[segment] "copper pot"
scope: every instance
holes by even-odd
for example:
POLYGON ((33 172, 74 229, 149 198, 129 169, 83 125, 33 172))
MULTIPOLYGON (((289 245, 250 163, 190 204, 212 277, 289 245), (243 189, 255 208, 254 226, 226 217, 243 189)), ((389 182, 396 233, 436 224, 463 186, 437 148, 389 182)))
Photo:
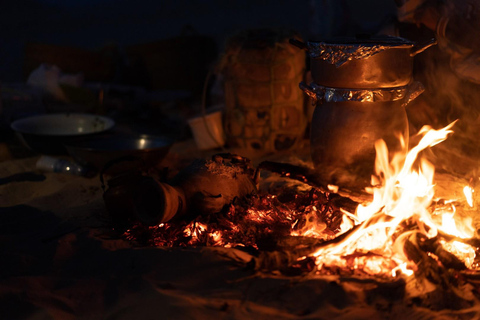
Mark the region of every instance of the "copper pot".
POLYGON ((319 86, 315 84, 309 86, 303 83, 299 85, 309 96, 313 98, 316 105, 313 115, 310 135, 312 160, 320 179, 326 184, 336 185, 345 189, 361 190, 371 185, 371 176, 374 172, 374 166, 376 153, 374 145, 377 140, 382 139, 386 142, 390 158, 396 153, 405 154, 406 150, 400 141, 400 137, 408 146, 408 123, 405 106, 423 91, 423 86, 416 81, 407 86, 387 89, 338 89, 319 86))
POLYGON ((423 91, 423 87, 412 79, 413 67, 413 57, 435 43, 435 40, 419 45, 402 38, 387 36, 358 36, 354 38, 339 38, 329 41, 303 43, 293 39, 291 43, 308 51, 310 56, 312 77, 314 81, 310 86, 302 82, 299 87, 311 97, 316 106, 311 123, 311 156, 317 172, 325 183, 336 185, 342 188, 361 189, 371 185, 371 176, 374 172, 375 154, 375 141, 382 139, 386 142, 390 156, 398 152, 407 152, 398 138, 403 139, 404 145, 408 145, 408 121, 404 106, 423 91))
POLYGON ((314 82, 319 85, 336 88, 390 88, 408 85, 412 78, 414 56, 436 43, 435 38, 424 44, 417 44, 403 38, 388 36, 358 36, 354 38, 340 38, 324 41, 310 41, 304 43, 295 39, 290 39, 290 43, 307 51, 310 57, 310 68, 314 82))

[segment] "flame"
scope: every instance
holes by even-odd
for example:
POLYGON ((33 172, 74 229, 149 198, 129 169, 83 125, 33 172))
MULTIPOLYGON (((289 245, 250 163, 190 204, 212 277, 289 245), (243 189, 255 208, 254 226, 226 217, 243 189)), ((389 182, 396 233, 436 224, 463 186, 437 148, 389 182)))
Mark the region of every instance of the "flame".
MULTIPOLYGON (((417 269, 415 262, 409 260, 404 251, 407 240, 417 247, 421 244, 415 240, 420 236, 424 239, 437 237, 434 242, 461 260, 469 269, 480 268, 476 260, 476 249, 461 240, 473 237, 472 218, 463 216, 457 200, 434 200, 434 166, 421 156, 422 151, 439 143, 448 137, 454 122, 442 129, 436 130, 425 126, 419 133, 420 143, 407 152, 406 142, 399 137, 403 151, 390 156, 385 142, 380 140, 375 143, 376 153, 375 170, 372 176, 372 187, 367 190, 374 196, 372 202, 360 205, 354 210, 348 211, 333 204, 339 187, 329 185, 330 194, 313 189, 295 194, 290 203, 280 196, 270 195, 254 197, 242 204, 231 205, 228 211, 214 215, 198 217, 196 221, 161 224, 157 226, 153 241, 158 245, 212 245, 230 248, 241 247, 263 250, 259 239, 268 246, 266 234, 274 235, 308 237, 323 240, 336 240, 325 243, 320 241, 306 243, 320 243, 314 253, 300 257, 297 261, 315 261, 318 270, 328 272, 337 269, 349 270, 356 273, 394 277, 401 275, 412 276, 417 269)), ((463 189, 468 207, 474 207, 473 190, 469 185, 463 189)), ((428 256, 440 263, 440 258, 431 252, 427 252, 428 256)), ((305 239, 294 239, 302 243, 305 239)))
POLYGON ((466 200, 469 205, 469 206, 473 208, 473 194, 474 190, 469 186, 465 186, 463 190, 466 200))
POLYGON ((465 239, 472 238, 474 234, 474 230, 472 226, 472 217, 459 218, 455 219, 455 209, 452 213, 446 212, 442 214, 441 219, 441 224, 438 229, 445 233, 461 238, 465 239))
POLYGON ((341 210, 343 213, 341 226, 340 224, 340 234, 342 234, 347 231, 351 229, 355 225, 353 221, 357 222, 358 225, 359 221, 356 217, 356 216, 344 210, 341 210))
POLYGON ((444 241, 440 241, 444 249, 453 254, 464 262, 467 268, 471 269, 475 269, 474 263, 475 261, 476 253, 475 249, 471 246, 458 241, 452 241, 448 242, 444 241))
POLYGON ((318 209, 314 206, 312 206, 311 211, 305 214, 304 221, 304 227, 298 227, 298 219, 292 226, 292 230, 290 234, 293 236, 303 236, 307 237, 320 238, 324 237, 324 231, 326 228, 326 224, 317 217, 318 209))
MULTIPOLYGON (((457 237, 468 238, 472 236, 471 220, 466 219, 460 220, 462 227, 457 226, 455 212, 446 212, 441 214, 442 224, 436 223, 429 209, 434 195, 434 166, 428 161, 418 156, 422 151, 443 141, 452 131, 455 121, 439 131, 425 125, 418 134, 422 137, 419 143, 408 152, 400 152, 395 154, 390 161, 386 143, 382 140, 377 141, 375 145, 377 155, 375 163, 375 175, 371 177, 373 187, 366 191, 373 193, 373 202, 358 207, 353 218, 345 214, 341 229, 341 233, 345 232, 347 227, 352 227, 354 221, 359 224, 356 230, 352 232, 340 242, 335 244, 330 244, 317 250, 312 256, 316 258, 317 265, 320 269, 325 265, 339 265, 344 257, 360 253, 370 252, 382 257, 373 259, 369 258, 361 263, 365 272, 372 274, 388 274, 395 275, 398 271, 408 276, 412 275, 413 271, 407 267, 410 263, 403 250, 403 245, 408 237, 418 231, 430 238, 435 237, 441 231, 457 237), (415 222, 419 230, 402 232, 401 224, 407 221, 415 222), (389 261, 396 266, 390 269, 384 267, 389 261)), ((468 250, 463 246, 457 247, 457 243, 449 242, 450 252, 455 251, 473 261, 474 255, 474 249, 468 250)), ((405 149, 405 142, 399 138, 405 149)), ((359 264, 358 258, 355 265, 359 264)))
POLYGON ((410 269, 409 268, 407 262, 404 262, 399 265, 392 270, 392 277, 395 277, 397 273, 397 271, 399 271, 404 274, 408 276, 409 276, 413 275, 414 271, 410 269))

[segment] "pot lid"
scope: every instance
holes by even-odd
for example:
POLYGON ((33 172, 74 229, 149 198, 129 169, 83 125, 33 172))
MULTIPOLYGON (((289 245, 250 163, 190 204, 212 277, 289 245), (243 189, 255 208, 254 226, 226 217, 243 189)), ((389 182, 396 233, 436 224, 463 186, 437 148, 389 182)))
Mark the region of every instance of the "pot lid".
POLYGON ((415 43, 403 38, 384 35, 375 36, 363 35, 358 35, 355 37, 341 37, 323 41, 311 41, 307 42, 308 52, 311 58, 323 60, 338 67, 350 60, 366 59, 380 52, 394 48, 412 48, 415 43))

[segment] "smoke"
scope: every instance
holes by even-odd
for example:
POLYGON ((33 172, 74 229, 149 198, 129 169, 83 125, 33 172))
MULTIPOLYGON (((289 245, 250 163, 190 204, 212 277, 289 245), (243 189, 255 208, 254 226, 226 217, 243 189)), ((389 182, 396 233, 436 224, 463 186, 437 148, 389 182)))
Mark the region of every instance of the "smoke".
POLYGON ((480 85, 460 78, 453 71, 450 64, 450 56, 443 52, 436 46, 416 56, 414 75, 415 79, 423 83, 425 91, 419 98, 407 106, 407 112, 411 126, 414 132, 424 125, 430 125, 437 130, 458 119, 459 120, 453 129, 455 133, 441 144, 433 149, 435 156, 433 160, 437 168, 465 175, 478 169, 480 161, 480 85))

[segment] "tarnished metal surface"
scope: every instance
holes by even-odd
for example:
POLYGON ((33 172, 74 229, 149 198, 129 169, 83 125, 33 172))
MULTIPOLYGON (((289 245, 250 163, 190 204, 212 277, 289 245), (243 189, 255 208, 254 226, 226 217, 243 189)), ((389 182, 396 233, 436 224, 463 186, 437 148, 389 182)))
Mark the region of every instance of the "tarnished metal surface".
POLYGON ((300 82, 300 88, 308 94, 316 107, 313 112, 310 136, 311 156, 317 173, 321 180, 339 187, 360 190, 370 185, 370 177, 374 169, 375 155, 375 141, 381 139, 385 141, 391 156, 399 152, 403 152, 402 145, 398 137, 402 137, 404 141, 408 141, 408 123, 405 106, 423 92, 423 86, 418 82, 414 81, 405 86, 390 88, 360 89, 330 88, 313 83, 310 86, 300 82))
POLYGON ((360 190, 371 185, 371 175, 374 171, 375 155, 375 141, 383 139, 388 147, 390 157, 397 153, 404 154, 403 144, 408 141, 408 122, 405 106, 423 92, 423 87, 420 83, 413 81, 413 57, 435 43, 435 39, 419 45, 402 38, 394 37, 359 37, 347 39, 341 39, 335 42, 310 42, 306 45, 292 41, 295 46, 309 51, 313 84, 300 83, 300 88, 309 96, 316 107, 312 116, 310 138, 311 156, 317 173, 322 181, 339 187, 360 190))
POLYGON ((408 86, 405 86, 393 88, 361 89, 354 89, 332 88, 321 86, 311 82, 310 86, 300 82, 300 88, 313 99, 317 101, 328 102, 356 101, 361 102, 370 102, 393 101, 404 99, 407 93, 408 86))
POLYGON ((408 50, 414 47, 414 43, 404 38, 382 35, 384 36, 372 36, 368 35, 362 36, 360 35, 353 38, 337 38, 330 41, 319 41, 321 42, 311 41, 307 42, 307 46, 310 57, 314 59, 320 59, 338 67, 350 60, 354 60, 365 59, 385 50, 395 48, 404 48, 408 50))
POLYGON ((357 44, 353 45, 342 45, 338 44, 334 45, 322 42, 310 43, 309 41, 308 46, 308 51, 311 58, 320 59, 338 67, 339 67, 349 60, 360 59, 364 59, 383 51, 392 48, 392 45, 361 45, 357 44))
POLYGON ((304 43, 296 39, 290 39, 290 44, 307 51, 310 57, 310 67, 313 80, 318 84, 326 87, 366 89, 377 88, 389 88, 405 86, 411 82, 413 69, 413 59, 415 55, 436 44, 436 39, 431 39, 424 43, 416 44, 404 38, 388 36, 359 36, 355 37, 337 38, 331 40, 321 41, 311 41, 304 43))

